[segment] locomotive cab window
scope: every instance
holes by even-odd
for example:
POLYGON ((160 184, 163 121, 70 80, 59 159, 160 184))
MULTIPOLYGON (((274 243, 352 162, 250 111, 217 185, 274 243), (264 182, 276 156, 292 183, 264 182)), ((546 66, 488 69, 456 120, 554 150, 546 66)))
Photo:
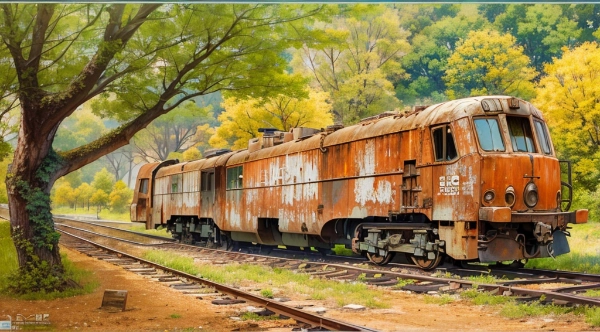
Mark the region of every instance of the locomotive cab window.
POLYGON ((140 182, 139 191, 140 193, 147 194, 148 192, 148 187, 149 179, 145 178, 141 179, 140 178, 140 182))
POLYGON ((444 125, 439 127, 432 129, 433 145, 434 145, 435 161, 450 161, 456 159, 458 156, 454 141, 451 127, 448 125, 444 125))
POLYGON ((505 151, 505 147, 500 130, 497 118, 476 118, 474 122, 481 149, 485 151, 505 151))
POLYGON ((537 138, 541 148, 544 154, 551 155, 552 153, 551 145, 546 125, 541 121, 535 119, 534 124, 537 138))
POLYGON ((232 167, 227 169, 227 189, 240 189, 242 188, 243 178, 243 168, 242 166, 238 166, 236 167, 232 167))
POLYGON ((514 152, 536 152, 535 146, 534 144, 532 131, 530 123, 529 118, 521 117, 508 117, 506 118, 510 136, 512 147, 514 152))

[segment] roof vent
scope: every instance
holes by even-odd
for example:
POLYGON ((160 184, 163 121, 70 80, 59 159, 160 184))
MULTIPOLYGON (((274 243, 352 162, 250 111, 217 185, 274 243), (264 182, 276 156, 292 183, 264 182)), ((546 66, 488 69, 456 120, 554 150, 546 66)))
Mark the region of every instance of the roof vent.
POLYGON ((209 149, 204 152, 204 158, 208 159, 209 158, 221 155, 232 151, 228 149, 209 149))

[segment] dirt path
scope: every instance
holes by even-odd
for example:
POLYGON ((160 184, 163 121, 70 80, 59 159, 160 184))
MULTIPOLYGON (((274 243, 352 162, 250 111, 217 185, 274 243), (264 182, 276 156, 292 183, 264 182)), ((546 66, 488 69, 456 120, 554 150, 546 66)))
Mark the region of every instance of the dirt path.
MULTIPOLYGON (((231 318, 238 316, 248 304, 223 307, 212 305, 209 300, 199 300, 192 297, 187 298, 175 290, 106 262, 98 260, 63 247, 62 251, 79 267, 93 271, 101 284, 92 294, 72 298, 47 301, 28 301, 0 298, 0 321, 8 314, 14 318, 18 314, 26 316, 38 314, 48 314, 51 327, 56 330, 115 331, 206 331, 289 330, 290 321, 238 321, 231 318), (99 309, 105 289, 128 290, 127 310, 123 312, 110 312, 99 309)), ((326 301, 312 301, 314 305, 327 308, 325 316, 353 322, 357 324, 384 331, 427 330, 445 331, 449 330, 518 331, 544 330, 563 331, 592 330, 580 317, 570 316, 532 318, 511 320, 500 317, 494 307, 468 305, 465 301, 456 301, 447 305, 429 304, 424 302, 423 296, 396 291, 386 293, 395 305, 389 309, 367 309, 363 311, 345 311, 326 301)))

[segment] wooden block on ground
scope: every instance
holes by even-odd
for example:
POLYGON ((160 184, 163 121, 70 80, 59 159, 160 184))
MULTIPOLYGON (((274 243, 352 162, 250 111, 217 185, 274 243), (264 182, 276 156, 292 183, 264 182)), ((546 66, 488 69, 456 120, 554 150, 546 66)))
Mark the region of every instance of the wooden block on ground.
POLYGON ((127 290, 111 290, 107 289, 104 293, 102 304, 101 308, 108 308, 125 310, 128 292, 127 290))

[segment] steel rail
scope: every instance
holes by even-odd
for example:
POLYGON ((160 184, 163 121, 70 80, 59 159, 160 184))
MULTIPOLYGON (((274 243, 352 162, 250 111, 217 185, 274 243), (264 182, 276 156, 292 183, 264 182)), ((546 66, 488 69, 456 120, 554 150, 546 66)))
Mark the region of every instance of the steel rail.
MULTIPOLYGON (((143 233, 111 226, 105 225, 100 223, 96 221, 89 221, 74 219, 70 219, 69 217, 61 216, 54 216, 53 219, 55 223, 68 222, 73 222, 82 224, 91 225, 99 227, 128 233, 142 236, 159 240, 166 242, 174 243, 176 242, 173 238, 165 237, 157 235, 143 233)), ((75 226, 66 225, 70 227, 74 227, 75 226)))
MULTIPOLYGON (((441 283, 456 283, 470 287, 475 287, 489 291, 494 291, 503 294, 506 292, 510 294, 537 297, 543 296, 547 299, 593 306, 600 306, 600 299, 569 294, 561 293, 567 291, 571 288, 575 289, 584 287, 567 287, 551 290, 537 290, 517 287, 513 286, 513 282, 493 284, 483 284, 467 280, 436 277, 414 274, 389 271, 390 270, 374 270, 332 263, 309 262, 309 264, 322 266, 326 265, 344 270, 351 270, 363 273, 382 273, 388 276, 393 276, 398 278, 441 283)), ((563 271, 558 271, 531 269, 521 269, 513 270, 496 268, 491 271, 505 271, 543 275, 554 279, 565 278, 577 279, 585 281, 598 282, 600 279, 600 275, 595 275, 583 273, 563 271)), ((174 243, 166 243, 162 245, 176 244, 174 243)), ((275 302, 272 306, 280 304, 275 302)), ((524 279, 523 284, 528 283, 524 279)), ((246 254, 247 255, 257 256, 258 255, 246 254)), ((216 248, 211 250, 218 251, 216 248)), ((0 206, 0 211, 2 210, 2 206, 0 206)), ((587 288, 593 287, 593 284, 587 288)))
POLYGON ((316 315, 288 306, 276 301, 268 299, 214 282, 149 261, 126 253, 103 245, 73 234, 61 230, 57 230, 61 233, 91 244, 96 247, 137 261, 144 264, 205 285, 232 296, 245 299, 263 306, 274 312, 287 316, 301 322, 312 324, 313 326, 337 331, 377 331, 375 330, 316 315))

